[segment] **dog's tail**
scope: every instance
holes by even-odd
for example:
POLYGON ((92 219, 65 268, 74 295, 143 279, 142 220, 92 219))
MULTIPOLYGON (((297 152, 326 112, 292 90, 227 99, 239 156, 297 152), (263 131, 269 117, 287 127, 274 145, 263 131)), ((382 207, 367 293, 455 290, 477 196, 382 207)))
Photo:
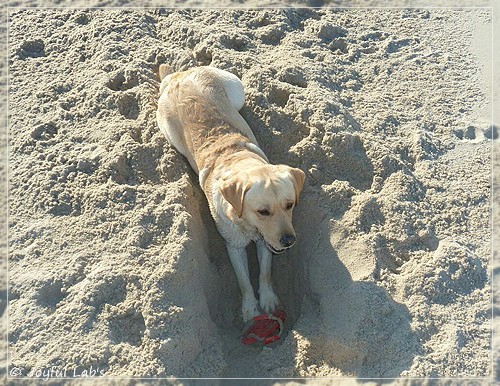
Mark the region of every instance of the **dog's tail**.
POLYGON ((170 65, 166 64, 160 64, 159 69, 159 73, 160 81, 161 81, 168 75, 174 72, 173 68, 170 65))

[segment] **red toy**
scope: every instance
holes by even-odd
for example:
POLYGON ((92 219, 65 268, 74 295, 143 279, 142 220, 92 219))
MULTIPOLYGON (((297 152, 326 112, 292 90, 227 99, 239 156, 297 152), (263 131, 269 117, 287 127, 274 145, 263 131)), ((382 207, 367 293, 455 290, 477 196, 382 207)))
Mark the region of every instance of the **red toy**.
POLYGON ((273 312, 272 314, 265 314, 254 317, 254 323, 247 329, 242 338, 242 343, 248 345, 261 342, 265 345, 267 345, 280 339, 283 332, 283 324, 286 318, 286 313, 281 310, 273 312))

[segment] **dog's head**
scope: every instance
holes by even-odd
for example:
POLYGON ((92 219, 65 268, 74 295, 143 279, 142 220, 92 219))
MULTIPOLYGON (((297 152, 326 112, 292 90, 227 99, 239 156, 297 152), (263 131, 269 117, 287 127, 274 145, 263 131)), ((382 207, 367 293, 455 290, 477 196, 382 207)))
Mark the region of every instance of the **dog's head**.
POLYGON ((231 205, 232 213, 228 213, 229 218, 236 216, 257 229, 266 242, 269 249, 274 253, 282 253, 296 242, 296 234, 292 224, 292 209, 297 205, 299 196, 304 184, 305 174, 302 170, 283 165, 263 165, 250 168, 231 175, 221 184, 221 192, 224 197, 231 205))

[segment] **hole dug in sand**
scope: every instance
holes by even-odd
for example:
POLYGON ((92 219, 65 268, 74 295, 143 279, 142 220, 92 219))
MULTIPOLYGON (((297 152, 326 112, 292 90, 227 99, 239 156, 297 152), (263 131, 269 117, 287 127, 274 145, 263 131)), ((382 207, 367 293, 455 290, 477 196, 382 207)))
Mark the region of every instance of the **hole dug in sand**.
MULTIPOLYGON (((324 204, 335 206, 327 194, 306 189, 294 214, 294 224, 298 234, 298 244, 282 255, 273 257, 273 286, 288 317, 282 341, 272 350, 242 345, 239 340, 243 325, 241 318, 241 294, 222 237, 218 234, 204 198, 200 205, 201 216, 206 234, 199 235, 199 239, 207 239, 209 251, 208 257, 219 278, 216 283, 215 298, 207 298, 210 315, 216 325, 220 338, 219 343, 225 363, 225 368, 220 377, 257 377, 261 376, 278 377, 351 374, 361 376, 399 376, 402 371, 409 369, 420 347, 410 325, 410 314, 405 306, 394 301, 382 287, 376 285, 373 279, 376 270, 375 253, 370 245, 367 237, 346 238, 342 231, 333 226, 333 213, 339 216, 338 211, 325 211, 324 204)), ((258 265, 255 248, 251 245, 247 249, 252 282, 258 296, 258 265)), ((358 214, 345 213, 348 207, 343 206, 341 215, 354 216, 358 214)))
MULTIPOLYGON (((206 239, 206 253, 218 279, 212 285, 212 295, 206 297, 210 316, 217 327, 218 342, 224 361, 223 377, 277 377, 341 375, 349 374, 368 377, 397 376, 411 367, 414 358, 421 349, 410 324, 410 315, 407 308, 390 297, 385 289, 375 283, 379 268, 376 259, 377 254, 368 234, 372 227, 385 224, 385 214, 370 190, 375 172, 368 151, 359 136, 346 133, 338 133, 325 136, 321 147, 309 154, 310 159, 314 159, 322 171, 319 180, 324 188, 306 186, 294 214, 294 225, 298 235, 298 242, 293 248, 273 259, 273 286, 288 317, 285 326, 285 334, 280 344, 272 350, 242 345, 239 340, 242 329, 240 290, 222 238, 218 233, 201 190, 196 187, 203 226, 196 239, 206 239), (353 205, 351 200, 356 200, 361 205, 353 205)), ((252 283, 258 298, 258 265, 255 248, 252 243, 247 249, 252 283)))

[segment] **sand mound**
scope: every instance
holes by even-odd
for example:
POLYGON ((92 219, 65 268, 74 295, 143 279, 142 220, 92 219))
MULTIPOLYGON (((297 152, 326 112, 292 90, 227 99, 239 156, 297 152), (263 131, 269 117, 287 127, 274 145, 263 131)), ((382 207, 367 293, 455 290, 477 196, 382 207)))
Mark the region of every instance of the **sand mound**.
MULTIPOLYGON (((490 93, 479 65, 485 54, 470 30, 490 27, 489 10, 338 10, 174 11, 76 10, 13 10, 10 28, 11 119, 10 186, 10 364, 27 377, 54 366, 69 377, 95 372, 90 375, 153 377, 273 377, 351 375, 362 377, 441 376, 486 376, 490 374, 490 144, 497 136, 489 125, 490 93), (155 122, 158 64, 167 62, 179 71, 198 65, 212 65, 238 74, 246 86, 247 100, 241 112, 272 162, 298 166, 308 173, 305 189, 294 215, 300 243, 273 262, 274 286, 289 316, 285 340, 273 350, 240 346, 240 293, 221 238, 216 231, 204 197, 185 159, 166 143, 155 122)), ((254 248, 250 248, 252 279, 258 278, 254 248)))

